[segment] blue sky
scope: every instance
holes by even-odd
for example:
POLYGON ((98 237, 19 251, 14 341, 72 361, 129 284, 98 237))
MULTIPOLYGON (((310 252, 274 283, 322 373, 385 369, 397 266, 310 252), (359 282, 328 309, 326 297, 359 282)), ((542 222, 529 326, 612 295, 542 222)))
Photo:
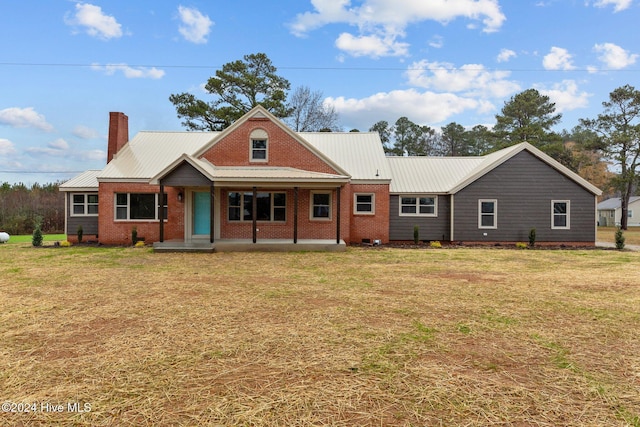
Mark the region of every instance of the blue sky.
POLYGON ((44 183, 67 179, 86 169, 101 169, 105 163, 109 111, 121 111, 129 116, 130 136, 142 130, 183 130, 168 97, 174 93, 191 92, 203 100, 211 100, 201 87, 224 64, 251 53, 264 52, 293 87, 306 86, 323 93, 327 102, 334 105, 344 129, 366 130, 380 119, 392 123, 402 116, 437 129, 453 121, 466 126, 495 124, 495 116, 512 96, 531 87, 550 97, 563 117, 557 130, 574 128, 580 118, 596 118, 611 91, 627 83, 640 89, 640 38, 635 31, 640 13, 640 0, 281 0, 268 4, 252 0, 230 2, 119 0, 25 0, 0 2, 0 182, 44 183))

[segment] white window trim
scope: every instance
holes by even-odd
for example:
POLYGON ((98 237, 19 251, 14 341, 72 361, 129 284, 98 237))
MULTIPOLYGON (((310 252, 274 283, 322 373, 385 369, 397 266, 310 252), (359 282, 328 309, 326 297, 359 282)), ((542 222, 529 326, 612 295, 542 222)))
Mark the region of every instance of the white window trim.
POLYGON ((398 200, 399 216, 407 216, 414 217, 418 216, 423 217, 437 217, 438 213, 438 195, 422 194, 400 194, 398 200), (434 198, 434 214, 429 213, 425 214, 419 212, 420 208, 419 199, 424 197, 430 198, 434 198), (403 196, 404 197, 416 198, 416 213, 403 213, 402 210, 403 205, 402 200, 403 196))
MULTIPOLYGON (((356 215, 375 215, 375 193, 354 193, 354 197, 353 214, 356 215), (371 198, 371 211, 358 211, 357 208, 358 204, 357 199, 358 196, 370 196, 371 198)), ((362 203, 360 204, 364 204, 366 203, 362 203)))
POLYGON ((88 196, 93 195, 98 196, 98 193, 71 193, 71 202, 70 217, 98 217, 99 213, 92 214, 88 213, 88 205, 95 205, 99 206, 99 203, 88 203, 88 196), (80 214, 74 213, 74 206, 79 205, 73 201, 75 195, 83 195, 84 200, 83 204, 84 208, 84 213, 80 214))
POLYGON ((310 221, 327 221, 327 222, 332 220, 332 204, 333 202, 332 191, 310 191, 310 198, 309 217, 310 221), (328 209, 329 213, 329 216, 325 218, 323 217, 314 217, 314 194, 329 194, 329 205, 328 209))
MULTIPOLYGON (((149 193, 133 192, 135 193, 127 192, 114 192, 114 203, 113 216, 114 222, 159 222, 158 211, 158 193, 149 193), (155 210, 155 218, 143 219, 130 219, 130 194, 154 194, 155 198, 154 200, 155 210), (127 194, 127 219, 121 219, 117 218, 117 208, 125 205, 117 205, 117 194, 127 194)), ((164 217, 164 222, 168 222, 168 218, 164 217)), ((166 205, 168 212, 168 204, 163 206, 163 209, 166 205)), ((168 195, 167 197, 167 203, 168 201, 168 195)))
POLYGON ((497 229, 498 200, 496 199, 478 199, 478 229, 497 229), (492 226, 482 226, 482 203, 486 203, 490 202, 494 204, 494 209, 493 216, 494 220, 492 226))
POLYGON ((257 128, 252 131, 250 135, 249 142, 249 158, 250 162, 255 163, 267 163, 269 158, 269 140, 268 133, 263 129, 257 128), (254 158, 254 153, 253 142, 260 140, 265 140, 265 158, 254 158))
POLYGON ((570 200, 551 200, 551 229, 566 230, 570 229, 570 211, 571 213, 570 204, 570 200), (555 216, 554 207, 555 203, 566 203, 567 208, 566 217, 566 226, 555 226, 554 223, 555 216))

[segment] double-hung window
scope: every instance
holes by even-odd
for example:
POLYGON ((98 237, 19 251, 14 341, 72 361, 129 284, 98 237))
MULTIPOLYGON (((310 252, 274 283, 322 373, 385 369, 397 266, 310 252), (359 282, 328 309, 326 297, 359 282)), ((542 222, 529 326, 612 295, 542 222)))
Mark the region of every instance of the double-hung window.
POLYGON ((358 193, 354 194, 354 214, 367 215, 371 215, 375 214, 375 194, 371 193, 366 194, 358 193))
POLYGON ((71 216, 98 216, 98 194, 90 194, 72 194, 72 205, 71 216))
POLYGON ((552 200, 552 229, 570 229, 570 201, 566 200, 552 200))
POLYGON ((266 131, 262 129, 255 129, 251 132, 250 139, 250 162, 268 162, 268 135, 266 131))
POLYGON ((478 227, 480 228, 493 229, 497 228, 497 200, 493 199, 480 199, 478 205, 478 227))
POLYGON ((311 192, 311 219, 318 220, 331 220, 331 192, 311 192))
POLYGON ((160 216, 160 209, 163 209, 163 218, 167 220, 167 193, 163 194, 161 206, 159 203, 158 193, 115 193, 115 220, 158 220, 160 216))
MULTIPOLYGON (((256 217, 258 221, 265 221, 282 222, 286 221, 286 193, 257 192, 256 195, 256 217)), ((228 217, 229 221, 252 221, 253 203, 253 192, 228 192, 228 217)))
POLYGON ((404 196, 400 196, 400 209, 399 216, 437 216, 437 196, 423 195, 408 195, 404 196))

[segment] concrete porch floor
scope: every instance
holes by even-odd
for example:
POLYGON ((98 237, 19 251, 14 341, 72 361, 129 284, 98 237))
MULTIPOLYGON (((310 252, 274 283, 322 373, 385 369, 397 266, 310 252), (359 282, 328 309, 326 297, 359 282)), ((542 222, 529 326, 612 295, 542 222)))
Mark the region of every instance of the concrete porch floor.
POLYGON ((198 252, 202 253, 225 252, 248 252, 253 251, 276 252, 301 251, 330 251, 337 252, 346 250, 346 243, 341 240, 339 244, 334 240, 312 239, 299 239, 297 243, 293 243, 293 240, 277 239, 261 239, 254 243, 249 239, 219 239, 212 243, 205 241, 195 241, 187 242, 180 240, 174 240, 162 242, 156 242, 153 244, 154 252, 198 252))

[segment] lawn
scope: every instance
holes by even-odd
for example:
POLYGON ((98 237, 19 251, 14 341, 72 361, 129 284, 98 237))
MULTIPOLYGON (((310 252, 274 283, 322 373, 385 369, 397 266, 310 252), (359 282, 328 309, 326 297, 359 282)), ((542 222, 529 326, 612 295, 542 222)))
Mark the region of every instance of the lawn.
POLYGON ((426 249, 350 248, 344 253, 262 253, 156 254, 145 248, 107 248, 101 247, 33 248, 26 244, 0 245, 0 398, 24 410, 22 403, 35 404, 36 412, 0 413, 1 425, 185 425, 250 425, 254 426, 325 425, 437 425, 640 426, 640 252, 605 250, 426 249))
MULTIPOLYGON (((614 227, 598 227, 597 236, 598 241, 613 243, 616 241, 614 237, 617 229, 614 227)), ((625 244, 632 245, 640 245, 640 227, 629 227, 628 230, 622 232, 625 238, 625 244)))

